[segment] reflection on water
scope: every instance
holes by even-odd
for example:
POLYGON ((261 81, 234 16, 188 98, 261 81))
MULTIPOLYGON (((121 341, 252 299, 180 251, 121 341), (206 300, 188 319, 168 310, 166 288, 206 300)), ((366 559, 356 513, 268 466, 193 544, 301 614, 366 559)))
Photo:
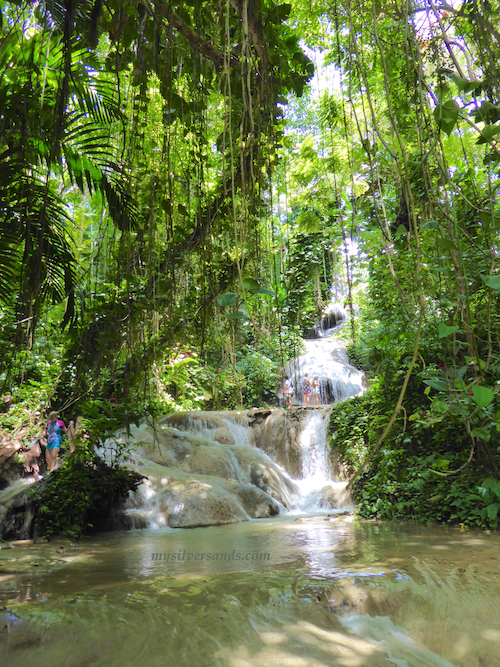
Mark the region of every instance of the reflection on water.
POLYGON ((20 544, 0 551, 0 664, 10 667, 40 665, 54 667, 160 665, 219 667, 258 667, 266 665, 309 667, 338 665, 344 667, 498 667, 500 650, 500 536, 461 532, 457 529, 433 528, 356 522, 350 517, 324 516, 284 517, 185 531, 168 529, 104 535, 81 543, 20 544))

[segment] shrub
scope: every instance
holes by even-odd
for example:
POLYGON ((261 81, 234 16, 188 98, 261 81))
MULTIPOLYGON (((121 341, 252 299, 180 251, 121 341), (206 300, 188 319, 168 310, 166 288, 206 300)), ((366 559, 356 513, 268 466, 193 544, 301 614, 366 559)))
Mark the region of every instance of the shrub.
POLYGON ((247 407, 259 406, 265 403, 276 403, 276 389, 278 378, 278 364, 262 353, 247 346, 243 351, 243 355, 237 363, 238 371, 244 376, 245 384, 243 389, 244 403, 247 407))
POLYGON ((59 535, 74 539, 90 532, 107 529, 111 511, 121 500, 125 499, 130 490, 135 490, 142 480, 141 475, 116 466, 110 466, 92 452, 89 446, 82 445, 66 458, 59 469, 53 471, 47 479, 34 485, 29 492, 35 507, 35 520, 37 528, 44 536, 59 535))

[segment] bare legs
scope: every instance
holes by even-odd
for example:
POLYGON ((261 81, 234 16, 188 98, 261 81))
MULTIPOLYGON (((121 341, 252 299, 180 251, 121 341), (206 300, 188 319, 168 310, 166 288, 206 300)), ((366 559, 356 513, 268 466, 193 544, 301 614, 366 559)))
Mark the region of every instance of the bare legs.
POLYGON ((50 449, 46 448, 45 455, 46 462, 47 468, 49 472, 53 470, 57 460, 59 451, 59 447, 55 447, 50 449))

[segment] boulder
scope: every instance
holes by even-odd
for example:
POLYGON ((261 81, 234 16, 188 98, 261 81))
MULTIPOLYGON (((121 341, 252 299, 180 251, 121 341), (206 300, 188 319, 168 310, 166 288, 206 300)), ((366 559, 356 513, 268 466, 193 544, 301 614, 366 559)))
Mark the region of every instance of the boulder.
POLYGON ((346 489, 347 482, 333 482, 321 488, 320 495, 318 504, 320 508, 337 509, 353 503, 346 489))
POLYGON ((227 445, 165 425, 165 420, 154 429, 150 426, 143 426, 132 429, 128 438, 125 433, 120 434, 121 447, 126 441, 130 447, 129 462, 140 467, 149 462, 193 476, 209 476, 254 485, 273 499, 288 509, 292 506, 294 498, 298 492, 298 488, 281 468, 265 453, 257 448, 243 444, 227 445))
POLYGON ((194 527, 234 523, 252 518, 262 518, 279 513, 282 506, 267 494, 253 485, 231 480, 226 480, 210 475, 192 475, 178 469, 169 468, 150 461, 140 465, 128 464, 133 469, 146 477, 147 481, 140 486, 138 491, 130 496, 125 513, 129 517, 132 527, 142 527, 152 525, 189 528, 194 527))

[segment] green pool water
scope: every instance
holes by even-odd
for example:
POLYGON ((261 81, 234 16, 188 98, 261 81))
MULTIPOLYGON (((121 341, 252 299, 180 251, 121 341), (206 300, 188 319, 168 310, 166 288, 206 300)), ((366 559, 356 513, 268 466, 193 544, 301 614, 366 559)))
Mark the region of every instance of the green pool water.
POLYGON ((442 527, 364 522, 334 514, 311 516, 281 516, 231 525, 187 530, 144 530, 102 535, 74 544, 65 541, 13 543, 0 550, 0 666, 5 667, 27 666, 76 667, 192 666, 215 667, 318 667, 327 666, 358 667, 389 666, 406 667, 498 667, 500 663, 500 535, 442 527))

